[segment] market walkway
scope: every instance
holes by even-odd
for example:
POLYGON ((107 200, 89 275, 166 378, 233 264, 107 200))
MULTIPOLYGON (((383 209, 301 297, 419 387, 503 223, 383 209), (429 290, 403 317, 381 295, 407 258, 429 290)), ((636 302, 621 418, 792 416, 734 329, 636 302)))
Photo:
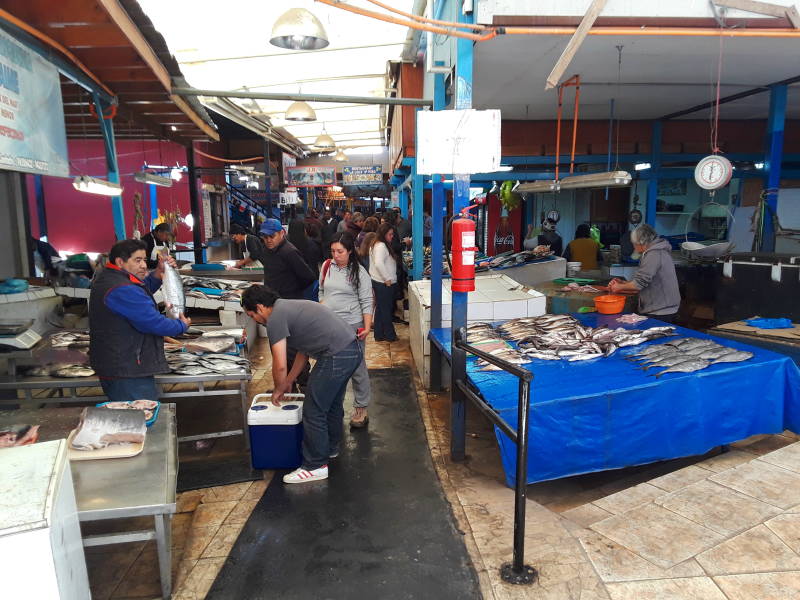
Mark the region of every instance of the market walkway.
POLYGON ((384 599, 417 598, 461 599, 480 598, 477 578, 431 462, 409 368, 371 370, 372 394, 369 429, 346 432, 341 456, 331 462, 329 480, 287 487, 277 475, 253 511, 207 597, 213 599, 255 600, 264 598, 313 599, 380 598, 384 599))

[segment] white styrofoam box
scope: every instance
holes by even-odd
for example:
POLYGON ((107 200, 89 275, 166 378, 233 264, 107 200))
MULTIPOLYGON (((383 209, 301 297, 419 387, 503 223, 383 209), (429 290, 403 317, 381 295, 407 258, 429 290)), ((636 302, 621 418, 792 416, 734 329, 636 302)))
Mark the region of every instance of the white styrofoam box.
POLYGON ((479 302, 472 304, 472 303, 468 305, 468 321, 479 320, 489 320, 494 318, 494 303, 490 302, 479 302))
POLYGON ((542 294, 537 292, 537 296, 527 301, 528 307, 527 316, 531 317, 536 316, 541 316, 546 314, 546 297, 542 294))
POLYGON ((494 310, 494 320, 504 320, 516 318, 520 316, 527 316, 527 301, 523 300, 515 300, 517 301, 499 302, 493 304, 494 310))

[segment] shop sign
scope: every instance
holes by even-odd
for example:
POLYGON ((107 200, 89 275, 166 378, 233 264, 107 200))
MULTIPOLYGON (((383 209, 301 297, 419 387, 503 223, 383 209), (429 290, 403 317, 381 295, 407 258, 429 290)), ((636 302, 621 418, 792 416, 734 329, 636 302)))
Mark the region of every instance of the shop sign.
POLYGON ((286 181, 287 186, 294 187, 328 187, 333 186, 336 182, 335 166, 303 166, 301 167, 288 167, 286 181))
POLYGON ((342 169, 343 181, 343 185, 347 186, 368 185, 379 185, 383 183, 383 175, 382 166, 378 165, 372 165, 368 166, 344 166, 342 169))
POLYGON ((202 195, 203 219, 204 235, 204 239, 208 240, 213 237, 212 220, 212 216, 210 192, 204 188, 201 193, 202 195))
POLYGON ((477 110, 470 109, 466 110, 417 111, 417 174, 466 174, 495 172, 500 166, 501 152, 501 110, 477 110))
POLYGON ((64 177, 69 177, 69 168, 63 106, 58 71, 53 65, 37 54, 28 49, 4 32, 0 30, 0 169, 64 177))
POLYGON ((297 160, 295 156, 284 152, 282 153, 282 157, 283 175, 284 181, 288 181, 287 169, 291 167, 295 167, 297 163, 297 160))

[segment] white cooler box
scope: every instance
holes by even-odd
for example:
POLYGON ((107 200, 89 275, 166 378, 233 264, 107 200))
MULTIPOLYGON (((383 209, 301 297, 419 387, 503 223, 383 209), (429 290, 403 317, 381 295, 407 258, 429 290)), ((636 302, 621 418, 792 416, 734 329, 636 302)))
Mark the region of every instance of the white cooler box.
POLYGON ((303 431, 302 420, 303 394, 286 394, 280 407, 271 404, 271 394, 258 394, 253 399, 247 418, 250 436, 252 465, 257 469, 294 469, 302 464, 302 447, 303 431))

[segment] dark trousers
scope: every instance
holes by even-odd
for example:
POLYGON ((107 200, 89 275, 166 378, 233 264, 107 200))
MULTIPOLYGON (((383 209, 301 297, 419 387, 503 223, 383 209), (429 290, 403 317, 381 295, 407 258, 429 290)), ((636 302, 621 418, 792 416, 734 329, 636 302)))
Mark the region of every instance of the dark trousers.
POLYGON ((395 341, 397 338, 392 319, 395 306, 395 296, 397 287, 397 283, 387 287, 384 283, 373 281, 373 288, 375 295, 374 337, 376 341, 395 341))
POLYGON ((641 315, 646 317, 659 320, 666 323, 674 323, 677 313, 674 313, 666 315, 661 315, 643 314, 641 315))
POLYGON ((153 376, 148 377, 126 378, 127 377, 113 378, 100 378, 100 382, 104 393, 110 401, 119 401, 126 402, 141 399, 154 400, 158 400, 160 395, 153 376))
POLYGON ((362 361, 362 348, 355 339, 349 346, 335 355, 319 357, 311 371, 303 407, 303 468, 309 470, 316 469, 328 464, 329 455, 338 452, 343 435, 343 419, 344 415, 343 402, 348 381, 362 361))

